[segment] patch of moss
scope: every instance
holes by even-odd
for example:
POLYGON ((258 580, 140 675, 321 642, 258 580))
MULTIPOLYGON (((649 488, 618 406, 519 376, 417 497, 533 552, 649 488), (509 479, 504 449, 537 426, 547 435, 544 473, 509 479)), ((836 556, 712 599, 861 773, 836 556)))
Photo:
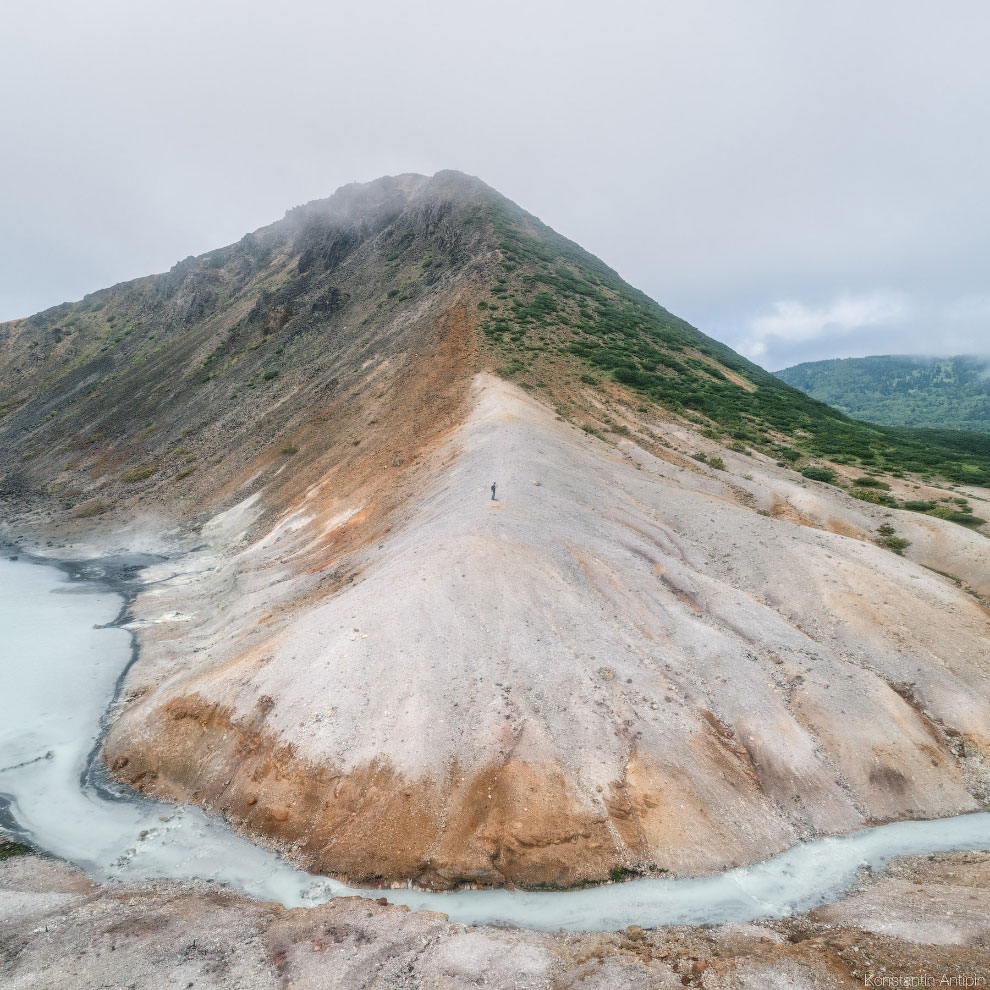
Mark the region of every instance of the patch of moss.
POLYGON ((0 838, 0 861, 6 860, 15 857, 30 854, 33 850, 28 846, 13 840, 0 838))

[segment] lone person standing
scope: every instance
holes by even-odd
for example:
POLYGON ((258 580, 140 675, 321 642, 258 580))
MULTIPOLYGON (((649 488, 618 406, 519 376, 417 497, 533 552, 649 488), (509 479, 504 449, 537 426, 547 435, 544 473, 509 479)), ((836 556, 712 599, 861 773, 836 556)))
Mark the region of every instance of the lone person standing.
POLYGON ((496 500, 496 484, 494 481, 491 485, 491 500, 496 500))

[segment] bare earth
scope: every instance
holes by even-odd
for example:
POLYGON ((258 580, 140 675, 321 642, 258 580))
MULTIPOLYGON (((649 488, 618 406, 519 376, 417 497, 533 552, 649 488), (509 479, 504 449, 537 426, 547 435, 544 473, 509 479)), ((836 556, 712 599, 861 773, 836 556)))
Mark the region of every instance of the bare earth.
POLYGON ((208 887, 162 883, 133 888, 95 886, 65 864, 29 855, 0 863, 0 982, 10 990, 69 987, 156 990, 166 986, 252 990, 258 988, 401 990, 408 988, 546 988, 550 990, 644 990, 690 986, 714 990, 747 990, 861 987, 883 977, 955 978, 990 979, 990 853, 963 853, 899 860, 880 878, 865 878, 860 892, 808 915, 782 921, 718 926, 704 929, 677 927, 579 935, 556 935, 516 929, 474 928, 449 923, 443 914, 407 910, 361 898, 344 898, 316 908, 287 910, 208 887))
POLYGON ((380 471, 373 484, 332 475, 316 479, 292 505, 272 513, 257 479, 246 480, 242 501, 194 534, 201 548, 149 572, 135 607, 142 649, 105 748, 114 772, 152 794, 206 804, 253 834, 267 836, 303 864, 363 882, 568 884, 604 879, 614 867, 692 875, 763 859, 805 838, 886 820, 949 815, 978 808, 987 800, 990 705, 989 614, 978 595, 990 592, 984 535, 939 519, 899 512, 898 531, 913 542, 904 559, 871 542, 889 512, 753 456, 725 450, 676 424, 628 421, 631 433, 606 440, 582 432, 515 387, 484 373, 473 380, 460 421, 396 472, 380 471), (723 457, 726 470, 715 470, 685 455, 700 450, 723 457))

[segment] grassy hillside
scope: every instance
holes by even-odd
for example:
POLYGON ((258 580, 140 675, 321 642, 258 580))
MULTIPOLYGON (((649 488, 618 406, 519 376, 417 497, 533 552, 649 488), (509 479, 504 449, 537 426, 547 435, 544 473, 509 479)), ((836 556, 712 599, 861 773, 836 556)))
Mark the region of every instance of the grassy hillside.
POLYGON ((803 363, 776 373, 781 380, 853 417, 887 425, 990 432, 990 357, 961 356, 945 358, 887 355, 803 363))
POLYGON ((481 302, 484 334, 500 358, 503 373, 530 387, 550 386, 562 367, 589 385, 619 383, 639 393, 645 403, 657 403, 726 441, 759 449, 795 463, 810 456, 890 471, 937 475, 957 483, 990 485, 990 438, 966 432, 903 429, 860 422, 803 394, 678 318, 621 279, 603 263, 522 211, 503 202, 489 209, 488 217, 499 239, 502 261, 489 298, 481 302))

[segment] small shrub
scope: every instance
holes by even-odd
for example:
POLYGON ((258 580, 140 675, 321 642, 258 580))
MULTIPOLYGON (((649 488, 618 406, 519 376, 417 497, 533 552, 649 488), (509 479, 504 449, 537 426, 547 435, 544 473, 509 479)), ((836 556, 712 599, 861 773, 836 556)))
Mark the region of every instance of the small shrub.
POLYGON ((893 507, 897 507, 898 504, 896 500, 882 491, 870 488, 855 488, 849 492, 855 498, 872 504, 893 507))
MULTIPOLYGON (((641 875, 639 871, 625 867, 615 866, 610 872, 611 880, 615 883, 623 882, 641 875)), ((665 873, 668 871, 664 869, 659 872, 665 873)))
POLYGON ((708 462, 709 466, 718 470, 724 470, 725 468, 724 462, 722 458, 717 456, 708 458, 708 462))
POLYGON ((828 468, 809 466, 801 469, 800 472, 806 479, 833 484, 835 480, 835 475, 834 471, 828 468))
POLYGON ((149 465, 140 465, 125 472, 121 476, 121 480, 126 483, 134 483, 142 481, 152 476, 155 472, 155 468, 149 465))
POLYGON ((279 373, 277 369, 270 369, 265 371, 263 375, 263 381, 270 381, 276 378, 279 373))
POLYGON ((973 515, 971 511, 962 510, 945 505, 937 505, 926 513, 934 517, 966 525, 978 526, 983 524, 984 520, 973 515))
POLYGON ((903 555, 903 550, 910 546, 910 541, 904 538, 896 536, 896 531, 892 525, 885 523, 878 527, 877 531, 880 545, 890 550, 898 555, 903 555))
POLYGON ((73 517, 79 519, 91 518, 104 513, 110 509, 110 505, 106 501, 96 500, 82 504, 71 513, 73 517))
POLYGON ((191 475, 195 471, 195 467, 191 466, 183 469, 177 473, 176 478, 177 480, 181 480, 191 475))
POLYGON ((286 456, 290 456, 296 454, 298 451, 298 447, 292 444, 285 444, 279 449, 279 453, 286 456))
POLYGON ((859 488, 868 488, 881 489, 887 491, 891 490, 889 484, 871 476, 864 476, 854 480, 853 485, 859 488))

